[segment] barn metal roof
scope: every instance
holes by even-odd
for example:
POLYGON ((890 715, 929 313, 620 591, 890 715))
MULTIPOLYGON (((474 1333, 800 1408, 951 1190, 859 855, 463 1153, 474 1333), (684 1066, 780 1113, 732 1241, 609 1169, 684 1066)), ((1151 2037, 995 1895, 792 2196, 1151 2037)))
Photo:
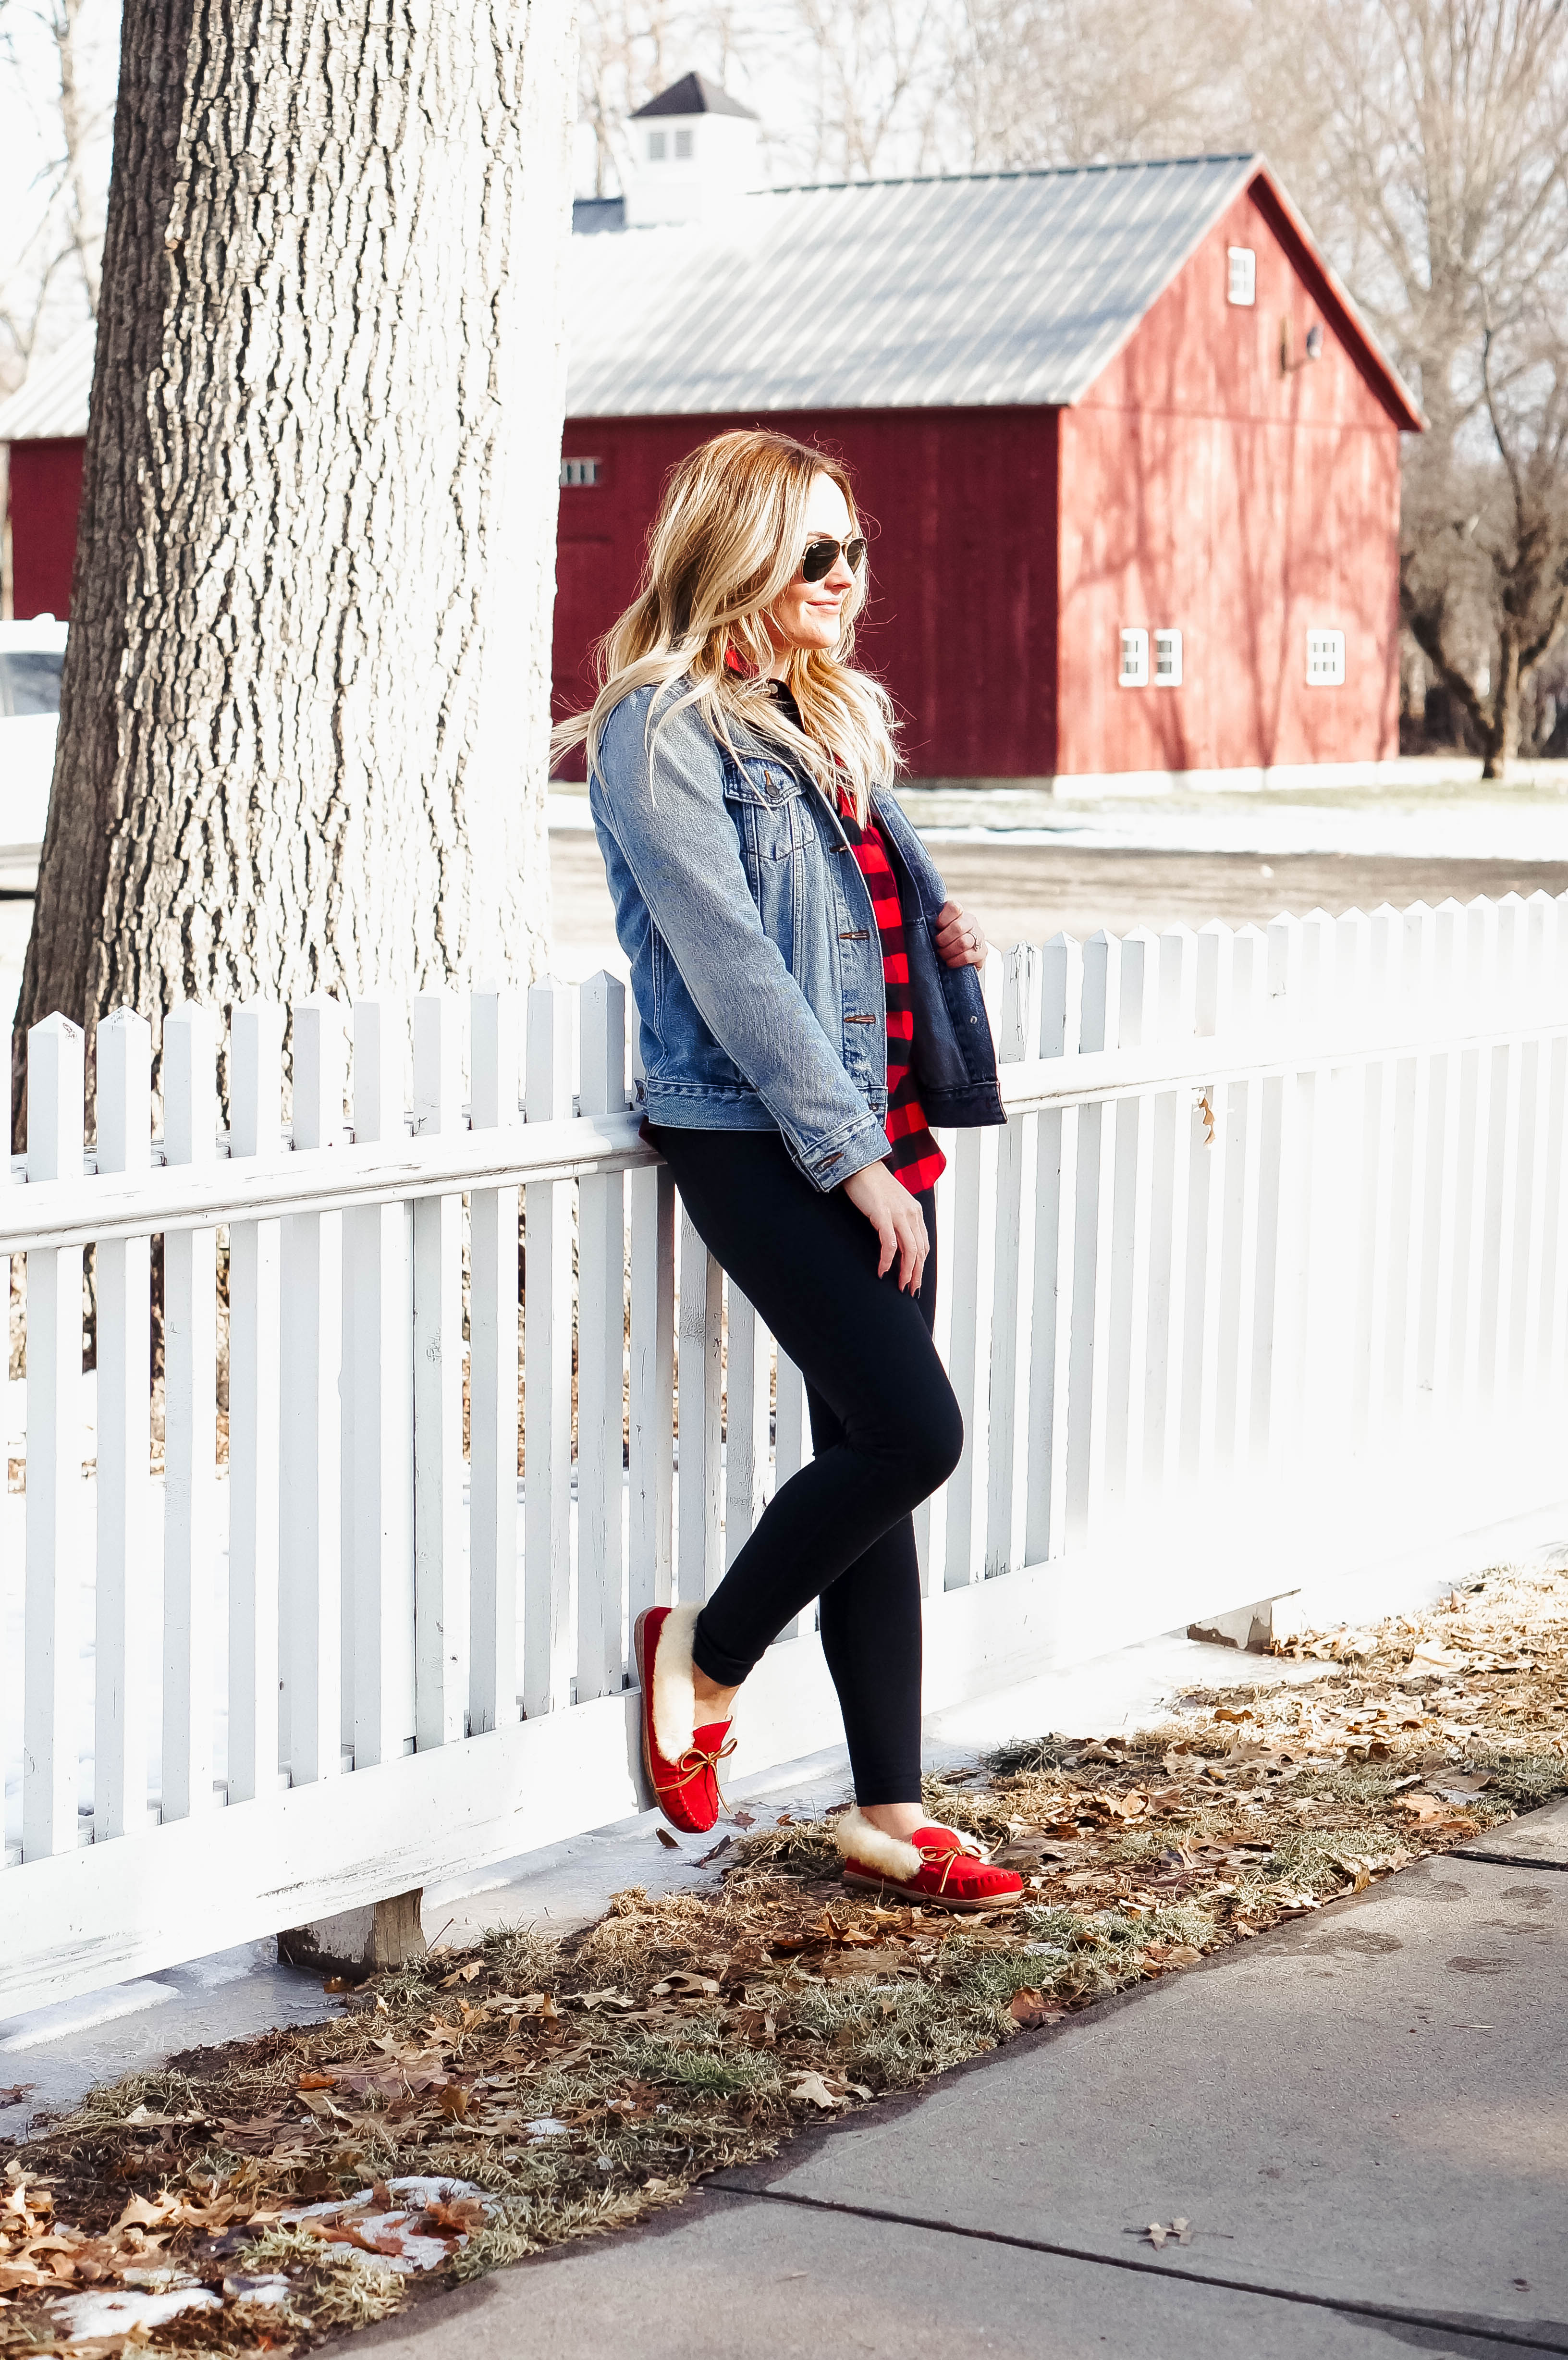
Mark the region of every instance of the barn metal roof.
MULTIPOLYGON (((792 410, 1073 404, 1087 391, 1239 191, 1262 179, 1387 387, 1400 424, 1420 427, 1421 412, 1261 158, 1238 155, 1038 172, 845 184, 764 192, 735 199, 722 226, 663 225, 572 238, 566 279, 570 364, 568 417, 766 412, 792 410)), ((87 324, 0 407, 0 442, 85 435, 95 332, 87 324)))
POLYGON ((32 367, 23 387, 0 407, 0 442, 55 438, 85 437, 95 352, 95 327, 88 322, 47 360, 32 367))
POLYGON ((1257 156, 1225 155, 1164 162, 804 188, 739 197, 722 227, 659 226, 573 243, 568 275, 571 417, 818 409, 1073 403, 1089 388, 1214 221, 1262 167, 1257 156))

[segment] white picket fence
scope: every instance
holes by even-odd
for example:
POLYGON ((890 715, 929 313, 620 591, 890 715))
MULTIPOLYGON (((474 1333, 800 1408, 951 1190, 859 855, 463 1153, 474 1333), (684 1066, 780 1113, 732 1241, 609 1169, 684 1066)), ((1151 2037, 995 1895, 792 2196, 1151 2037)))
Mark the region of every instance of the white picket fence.
MULTIPOLYGON (((21 2008, 516 1855, 641 1804, 628 1626, 643 1605, 706 1594, 809 1445, 800 1379, 707 1256, 628 1108, 625 992, 604 975, 581 988, 450 995, 293 1009, 286 1130, 282 1010, 238 1007, 228 1033, 230 1131, 219 1131, 214 1013, 186 1006, 165 1020, 162 1142, 151 1138, 147 1027, 120 1013, 98 1030, 96 1153, 83 1154, 82 1035, 57 1016, 30 1036, 27 1156, 14 1161, 0 1251, 26 1257, 26 1377, 7 1421, 13 1484, 0 1498, 8 1836, 0 1910, 0 2008, 21 2008), (150 1238, 164 1238, 163 1451, 151 1449, 150 1238), (227 1232, 228 1448, 218 1411, 220 1237, 227 1232), (82 1378, 82 1255, 94 1247, 95 1373, 82 1378), (519 1320, 519 1203, 528 1263, 519 1320)), ((1557 1498, 1568 1395, 1568 901, 1537 897, 1051 943, 994 957, 986 973, 1011 1120, 1004 1130, 953 1134, 939 1203, 940 1342, 966 1419, 964 1459, 919 1520, 928 1615, 928 1706, 1292 1588, 1304 1577, 1557 1498)), ((804 1628, 775 1645, 743 1698, 736 1775, 833 1741, 837 1721, 817 1640, 804 1628)))

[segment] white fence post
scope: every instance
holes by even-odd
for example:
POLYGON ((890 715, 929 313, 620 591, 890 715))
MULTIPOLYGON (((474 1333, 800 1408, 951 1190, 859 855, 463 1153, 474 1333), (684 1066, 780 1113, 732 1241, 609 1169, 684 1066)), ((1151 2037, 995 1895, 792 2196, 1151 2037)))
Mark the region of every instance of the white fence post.
MULTIPOLYGON (((280 1741, 295 1786, 337 1775, 342 1766, 341 1433, 342 1301, 342 1214, 301 1213, 282 1218, 280 1246, 279 1583, 281 1604, 280 1741)), ((325 1153, 340 1142, 343 1121, 344 1048, 343 1008, 335 999, 321 995, 296 1004, 292 1011, 292 1139, 297 1153, 325 1153)))
MULTIPOLYGON (((82 1251, 78 1247, 28 1251, 27 1261, 27 1424, 24 1671, 23 1854, 25 1862, 73 1849, 77 1839, 79 1579, 85 1522, 82 1477, 82 1251)), ((82 1172, 85 1061, 82 1031, 62 1015, 54 1013, 28 1032, 27 1100, 27 1181, 60 1179, 82 1172)))
MULTIPOLYGON (((136 1238, 103 1241, 96 1255, 97 1484, 97 1575, 94 1658, 95 1719, 93 1792, 95 1841, 145 1830, 147 1823, 147 1668, 151 1612, 150 1389, 150 1239, 136 1238)), ((95 1040, 98 1169, 104 1173, 147 1173, 151 1163, 150 1027, 138 1013, 120 1009, 97 1026, 95 1040)))
MULTIPOLYGON (((570 1182, 529 1182, 525 1192, 526 1286, 525 1291, 524 1710, 530 1717, 545 1714, 569 1702, 571 1673, 571 1533, 573 1187, 570 1182)), ((528 1124, 560 1120, 572 1114, 572 1001, 567 987, 550 978, 529 988, 527 1007, 526 1113, 528 1124)))
MULTIPOLYGON (((397 1201, 355 1208, 343 1217, 343 1512, 345 1688, 348 1729, 356 1770, 396 1758, 413 1745, 415 1732, 413 1516, 412 1221, 409 1204, 397 1201)), ((353 1124, 355 1142, 403 1142, 409 1032, 406 1002, 390 997, 354 1003, 353 1124)))
MULTIPOLYGON (((463 1206, 460 1195, 422 1197, 413 1204, 413 1262, 415 1646, 415 1734, 419 1752, 449 1743, 465 1733, 467 1637, 462 1528, 463 1366, 462 1285, 463 1206)), ((415 1136, 449 1133, 462 1128, 462 1011, 455 996, 444 990, 416 994, 412 1008, 415 1136)))
MULTIPOLYGON (((165 1498, 161 1811, 165 1822, 212 1808, 213 1763, 216 1510, 216 1233, 212 1228, 169 1232, 165 1239, 165 1498)), ((164 1138, 168 1163, 209 1164, 216 1160, 215 1027, 211 1011, 190 1002, 169 1014, 163 1031, 164 1138)))
MULTIPOLYGON (((274 1792, 279 1777, 279 1608, 280 1223, 236 1220, 230 1229, 230 1364, 229 1792, 231 1803, 274 1792)), ((274 1156, 279 1148, 284 1012, 277 1002, 249 1002, 234 1009, 230 1034, 231 1157, 274 1156)))
MULTIPOLYGON (((470 1216, 470 1726, 475 1733, 509 1725, 517 1720, 518 1693, 517 1610, 519 1354, 519 1191, 507 1187, 473 1191, 470 1216)), ((503 989, 475 992, 471 999, 471 1106, 474 1130, 515 1130, 519 1122, 521 1013, 517 993, 503 989)))
MULTIPOLYGON (((625 1194, 622 1175, 616 1172, 583 1178, 579 1185, 578 1579, 577 1695, 580 1701, 620 1690, 625 1661, 623 1623, 625 1602, 623 1442, 625 1344, 625 1194)), ((581 987, 581 1103, 584 1115, 617 1110, 625 1106, 626 994, 622 982, 601 971, 581 987)))

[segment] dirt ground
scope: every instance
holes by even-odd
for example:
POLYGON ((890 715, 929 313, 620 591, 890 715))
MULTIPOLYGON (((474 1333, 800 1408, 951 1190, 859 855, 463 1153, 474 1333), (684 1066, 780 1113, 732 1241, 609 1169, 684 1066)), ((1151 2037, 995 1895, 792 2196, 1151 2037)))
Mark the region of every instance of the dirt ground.
MULTIPOLYGON (((953 893, 979 915, 994 943, 1043 942, 1061 930, 1084 940, 1101 927, 1118 934, 1137 926, 1200 925, 1211 918, 1262 925, 1283 911, 1302 914, 1321 906, 1332 913, 1457 898, 1568 891, 1568 864, 1346 855, 1280 855, 1267 862, 1253 855, 984 845, 933 846, 933 852, 953 893)), ((557 960, 564 973, 582 976, 608 956, 618 967, 609 899, 596 843, 588 834, 558 832, 550 836, 555 890, 557 960)))

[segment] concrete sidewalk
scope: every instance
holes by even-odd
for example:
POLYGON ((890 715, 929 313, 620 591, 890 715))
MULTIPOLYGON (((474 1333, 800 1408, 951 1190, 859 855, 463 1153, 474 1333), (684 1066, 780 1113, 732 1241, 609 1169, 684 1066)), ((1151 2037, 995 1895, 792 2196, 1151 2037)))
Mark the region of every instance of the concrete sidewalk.
POLYGON ((1444 2355, 1568 2350, 1568 1801, 1178 1976, 1144 1987, 844 2123, 799 2138, 775 2161, 728 2173, 649 2227, 539 2257, 354 2339, 364 2360, 509 2360, 560 2352, 590 2360, 779 2360, 856 2352, 939 2360, 983 2352, 1030 2360, 1167 2360, 1202 2351, 1205 2360, 1368 2360, 1399 2347, 1444 2355), (1188 2220, 1191 2242, 1152 2246, 1147 2223, 1188 2220))

